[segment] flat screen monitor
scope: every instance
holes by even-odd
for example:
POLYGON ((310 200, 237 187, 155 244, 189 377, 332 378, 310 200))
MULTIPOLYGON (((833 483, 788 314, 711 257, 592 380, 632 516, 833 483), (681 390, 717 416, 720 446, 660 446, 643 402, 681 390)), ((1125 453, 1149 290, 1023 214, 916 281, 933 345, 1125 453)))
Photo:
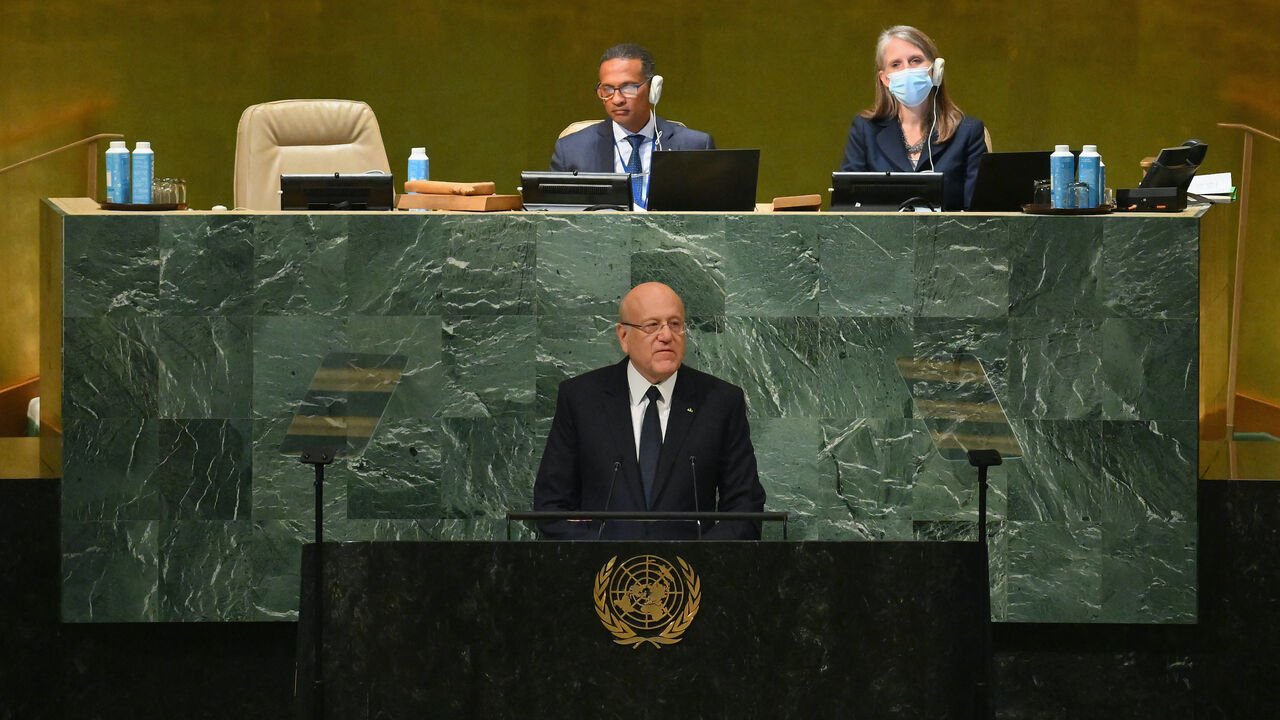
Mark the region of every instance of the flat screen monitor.
POLYGON ((532 171, 521 172, 521 191, 524 209, 536 211, 630 210, 632 203, 632 189, 629 175, 625 173, 599 173, 532 171))
POLYGON ((394 206, 393 175, 386 173, 373 173, 347 174, 338 173, 327 174, 284 174, 280 175, 281 191, 281 210, 328 211, 373 210, 392 210, 394 206))
POLYGON ((1180 193, 1185 193, 1207 151, 1207 143, 1193 142, 1179 146, 1162 149, 1156 159, 1147 171, 1139 185, 1140 188, 1152 188, 1169 187, 1178 189, 1180 193))
POLYGON ((836 211, 886 211, 893 212, 918 209, 942 210, 944 174, 940 172, 833 172, 831 190, 832 197, 831 210, 836 211))
POLYGON ((652 156, 647 208, 651 211, 714 211, 729 212, 754 210, 760 154, 760 149, 712 149, 708 150, 680 150, 655 152, 652 156))

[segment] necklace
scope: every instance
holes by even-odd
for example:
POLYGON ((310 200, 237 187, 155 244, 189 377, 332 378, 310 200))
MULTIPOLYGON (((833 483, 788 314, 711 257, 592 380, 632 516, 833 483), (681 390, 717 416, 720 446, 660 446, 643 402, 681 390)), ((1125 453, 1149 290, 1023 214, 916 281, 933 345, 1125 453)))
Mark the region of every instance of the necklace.
POLYGON ((900 133, 906 153, 910 156, 920 154, 922 151, 929 133, 927 132, 923 134, 920 140, 913 144, 906 142, 905 133, 900 125, 900 133))

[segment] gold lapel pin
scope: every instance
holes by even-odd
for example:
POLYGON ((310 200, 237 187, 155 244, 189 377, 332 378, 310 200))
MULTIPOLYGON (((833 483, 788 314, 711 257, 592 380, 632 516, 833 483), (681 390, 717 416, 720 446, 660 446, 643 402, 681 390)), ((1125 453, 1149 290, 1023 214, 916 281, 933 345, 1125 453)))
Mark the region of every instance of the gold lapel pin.
POLYGON ((687 407, 685 412, 692 413, 694 412, 694 409, 691 407, 687 407))

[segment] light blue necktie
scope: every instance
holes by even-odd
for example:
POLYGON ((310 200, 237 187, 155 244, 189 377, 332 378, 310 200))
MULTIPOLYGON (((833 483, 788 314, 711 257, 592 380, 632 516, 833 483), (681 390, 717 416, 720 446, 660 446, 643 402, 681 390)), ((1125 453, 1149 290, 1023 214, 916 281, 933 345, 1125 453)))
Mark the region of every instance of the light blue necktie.
POLYGON ((626 137, 632 146, 632 153, 626 167, 627 172, 631 174, 631 181, 634 203, 638 206, 645 206, 642 195, 643 189, 643 183, 641 157, 641 147, 647 138, 640 134, 633 134, 626 137))

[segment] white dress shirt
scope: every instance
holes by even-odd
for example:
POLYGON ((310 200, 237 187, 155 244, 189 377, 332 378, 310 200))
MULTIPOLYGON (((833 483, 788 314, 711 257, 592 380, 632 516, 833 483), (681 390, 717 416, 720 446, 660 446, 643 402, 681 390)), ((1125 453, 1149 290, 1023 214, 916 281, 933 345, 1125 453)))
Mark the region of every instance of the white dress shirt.
POLYGON ((641 197, 636 199, 635 210, 643 210, 647 205, 647 200, 649 184, 649 170, 651 166, 651 160, 656 141, 656 115, 651 113, 648 122, 638 133, 632 133, 617 123, 612 123, 615 141, 614 165, 615 172, 622 173, 628 172, 626 166, 631 157, 633 150, 630 141, 626 138, 633 134, 643 135, 646 139, 641 145, 640 152, 641 156, 640 161, 642 176, 642 186, 641 197))
MULTIPOLYGON (((627 376, 629 388, 629 401, 637 459, 639 459, 639 448, 642 422, 649 403, 646 394, 652 384, 640 374, 629 360, 627 367, 627 376)), ((657 385, 662 398, 658 401, 658 410, 661 432, 664 439, 671 407, 672 394, 678 372, 677 371, 657 385)))

